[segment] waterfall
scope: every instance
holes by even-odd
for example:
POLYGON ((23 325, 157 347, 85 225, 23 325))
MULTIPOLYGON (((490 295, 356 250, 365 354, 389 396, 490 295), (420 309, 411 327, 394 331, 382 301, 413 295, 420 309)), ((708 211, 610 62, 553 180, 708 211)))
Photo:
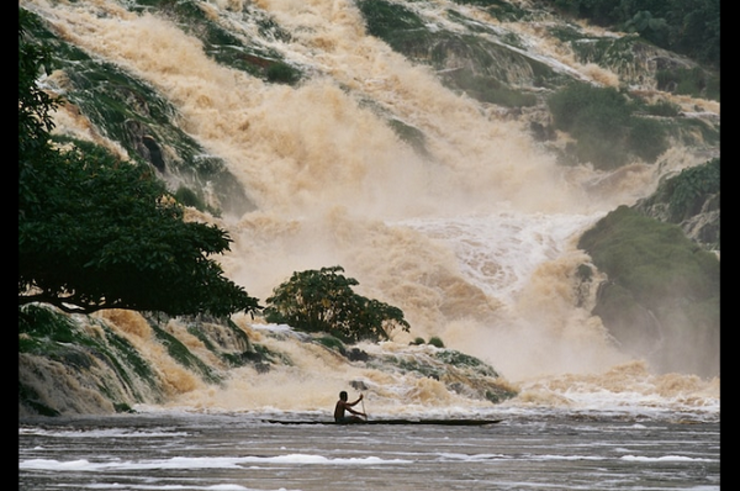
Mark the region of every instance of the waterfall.
MULTIPOLYGON (((380 346, 361 346, 376 362, 356 366, 316 343, 295 338, 257 320, 237 318, 233 321, 255 342, 291 361, 260 374, 253 364, 231 369, 173 320, 165 326, 215 370, 230 374, 214 385, 173 364, 149 333, 132 330, 142 319, 112 315, 103 316, 153 362, 167 404, 193 408, 318 410, 331 406, 338 390, 353 379, 369 386, 376 408, 401 412, 400 403, 441 408, 490 403, 471 387, 485 382, 488 375, 446 372, 447 381, 423 375, 424 369, 438 371, 432 347, 408 347, 413 338, 439 336, 450 349, 475 356, 496 369, 503 388, 532 389, 521 401, 541 400, 541 388, 564 394, 551 379, 575 377, 598 392, 605 375, 642 362, 621 351, 578 292, 577 268, 591 261, 576 245, 579 235, 617 205, 633 203, 653 191, 662 175, 703 161, 694 149, 676 144, 655 166, 637 162, 613 172, 560 164, 556 151, 568 143, 563 134, 546 144, 534 139, 528 123, 542 118, 535 108, 503 109, 445 85, 442 71, 396 52, 385 41, 369 34, 359 3, 348 0, 290 0, 154 2, 119 0, 21 0, 20 5, 44 17, 55 36, 89 56, 92 64, 108 63, 167 103, 169 129, 152 125, 148 142, 159 150, 161 177, 172 184, 195 187, 220 214, 191 210, 188 215, 220 225, 235 239, 231 251, 220 260, 228 276, 262 300, 295 271, 338 265, 359 282, 358 293, 400 307, 413 329, 380 346), (302 74, 298 84, 273 83, 262 68, 279 64, 302 74), (220 170, 222 180, 200 178, 189 167, 205 160, 220 170), (401 359, 418 368, 402 372, 389 367, 401 359), (165 138, 174 133, 186 135, 188 148, 165 138), (176 8, 189 8, 190 25, 176 8), (454 391, 455 378, 468 380, 454 391)), ((482 10, 445 0, 436 2, 399 2, 422 18, 429 32, 445 31, 462 40, 478 34, 481 47, 510 39, 518 60, 528 59, 553 77, 577 78, 601 85, 636 84, 635 67, 600 67, 581 61, 565 44, 543 35, 545 24, 556 20, 539 11, 535 21, 503 23, 482 10)), ((74 102, 56 113, 57 132, 102 143, 125 155, 136 151, 74 102)), ((72 74, 75 63, 65 59, 60 69, 41 80, 48 87, 80 102, 86 95, 72 74)), ((534 95, 546 90, 533 86, 534 73, 516 66, 508 77, 534 95)), ((673 99, 687 106, 718 115, 718 104, 694 98, 673 99)), ((628 371, 635 385, 649 376, 647 370, 628 371)), ((142 102, 153 115, 155 99, 142 102)), ((158 405, 162 399, 143 398, 158 405)))

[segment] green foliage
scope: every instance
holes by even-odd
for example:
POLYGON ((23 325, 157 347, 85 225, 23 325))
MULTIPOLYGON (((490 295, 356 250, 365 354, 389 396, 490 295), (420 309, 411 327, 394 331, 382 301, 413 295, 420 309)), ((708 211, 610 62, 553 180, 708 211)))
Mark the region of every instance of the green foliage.
POLYGON ((406 332, 410 329, 400 309, 374 299, 369 299, 353 292, 352 287, 359 284, 355 279, 346 277, 340 273, 344 271, 339 265, 318 270, 294 272, 289 281, 285 282, 273 290, 273 295, 266 300, 265 319, 269 322, 286 324, 303 331, 327 333, 345 342, 355 342, 366 339, 375 341, 389 338, 392 330, 399 327, 406 332))
MULTIPOLYGON (((52 63, 52 56, 49 47, 36 43, 28 42, 32 31, 40 28, 41 23, 37 15, 23 9, 19 9, 18 38, 18 72, 19 134, 27 135, 27 140, 23 143, 35 143, 39 146, 45 146, 47 135, 54 127, 50 112, 57 107, 60 102, 58 98, 47 93, 35 84, 35 80, 42 70, 46 70, 52 63)), ((21 151, 27 151, 27 147, 21 147, 21 151)))
POLYGON ((657 88, 661 90, 683 95, 689 95, 695 97, 702 97, 719 101, 720 97, 719 82, 719 76, 705 71, 698 67, 690 68, 677 67, 666 69, 658 70, 656 74, 657 88))
POLYGON ((160 311, 175 315, 208 312, 221 317, 242 310, 251 311, 258 308, 257 300, 251 297, 240 287, 224 277, 221 266, 208 256, 228 251, 231 240, 226 232, 215 226, 183 221, 183 210, 146 165, 120 161, 101 148, 90 145, 61 150, 52 145, 49 132, 52 126, 49 114, 55 103, 53 99, 41 96, 34 80, 44 58, 43 51, 24 34, 26 27, 34 25, 31 15, 19 9, 19 53, 21 72, 19 79, 19 164, 18 284, 19 305, 35 302, 48 302, 67 312, 89 313, 104 308, 120 308, 144 311, 160 311))
POLYGON ((575 153, 579 161, 590 162, 597 168, 614 168, 623 164, 627 158, 622 148, 628 130, 627 126, 630 116, 630 109, 625 98, 614 88, 598 88, 588 84, 576 83, 568 86, 552 95, 548 101, 553 117, 554 126, 560 130, 568 132, 576 139, 575 153))
POLYGON ((591 281, 593 277, 593 271, 591 267, 585 264, 580 264, 576 270, 576 274, 578 278, 582 281, 591 281))
POLYGON ((668 144, 667 133, 662 123, 658 120, 645 118, 632 117, 627 140, 627 146, 634 155, 646 162, 655 162, 660 155, 668 149, 668 144))
POLYGON ((645 39, 659 46, 667 46, 670 33, 670 26, 664 18, 655 17, 652 13, 646 10, 640 10, 631 18, 626 21, 623 25, 625 30, 629 32, 635 32, 645 39))
POLYGON ((147 167, 118 161, 102 153, 83 155, 75 150, 59 154, 57 162, 44 161, 34 164, 34 179, 23 179, 24 184, 30 192, 21 195, 19 201, 19 300, 23 303, 38 301, 49 302, 66 311, 91 312, 104 308, 123 308, 144 311, 161 311, 173 315, 193 314, 203 312, 224 316, 239 310, 255 310, 258 302, 224 276, 221 267, 207 256, 228 250, 229 236, 216 226, 184 221, 180 205, 167 196, 162 184, 154 178, 147 167))
POLYGON ((577 38, 570 40, 570 45, 579 56, 579 60, 583 63, 594 63, 600 66, 617 68, 626 65, 634 65, 636 56, 634 54, 644 49, 640 45, 646 43, 635 35, 628 35, 617 37, 597 37, 589 36, 579 31, 575 31, 577 38))
POLYGON ((680 221, 700 212, 707 196, 719 192, 720 188, 720 159, 716 158, 701 166, 692 167, 684 170, 677 176, 665 184, 672 187, 671 199, 669 208, 672 221, 680 221))
POLYGON ((612 169, 624 164, 631 155, 651 163, 668 148, 667 132, 660 121, 644 118, 634 115, 635 108, 623 94, 613 88, 601 88, 581 83, 574 83, 555 93, 549 98, 548 103, 553 116, 554 125, 557 129, 568 132, 577 140, 573 150, 578 161, 592 163, 595 168, 612 169))
POLYGON ((26 178, 32 178, 33 170, 25 163, 37 160, 43 160, 54 154, 48 145, 49 133, 53 130, 54 126, 51 114, 61 103, 60 99, 42 90, 35 82, 41 71, 51 64, 52 57, 48 47, 28 41, 30 31, 38 28, 40 22, 35 15, 23 9, 19 9, 18 40, 18 121, 19 193, 24 194, 30 191, 26 186, 26 178))
POLYGON ((678 174, 662 181, 654 193, 648 197, 641 200, 635 205, 636 209, 647 215, 654 216, 664 221, 685 227, 689 224, 692 238, 704 248, 708 250, 719 250, 720 244, 719 218, 720 204, 720 159, 716 158, 708 161, 703 164, 685 169, 678 174))
POLYGON ((422 337, 417 337, 409 344, 417 346, 427 344, 435 347, 440 349, 444 349, 444 344, 441 338, 436 336, 432 336, 427 343, 422 337))
POLYGON ((434 336, 429 339, 428 345, 429 344, 438 348, 444 348, 444 344, 441 338, 437 337, 438 336, 434 336))
POLYGON ((564 131, 572 131, 581 126, 589 126, 592 118, 596 120, 596 125, 611 126, 626 125, 630 115, 630 109, 625 98, 615 88, 601 88, 585 83, 573 83, 552 95, 548 102, 551 109, 556 127, 564 131), (604 113, 603 117, 593 113, 604 113))
POLYGON ((701 250, 685 236, 678 226, 661 222, 643 215, 623 205, 598 222, 595 227, 584 233, 579 242, 579 246, 590 254, 596 266, 608 275, 611 281, 620 284, 646 303, 658 302, 662 295, 679 295, 695 299, 710 298, 719 292, 719 262, 713 254, 701 250))
POLYGON ((719 68, 720 24, 720 0, 551 0, 547 0, 564 13, 577 17, 584 18, 599 25, 637 33, 642 37, 660 47, 686 55, 719 68))
POLYGON ((174 195, 175 199, 180 203, 185 206, 189 206, 201 210, 205 209, 205 206, 201 198, 192 190, 184 186, 180 186, 177 190, 174 195))
POLYGON ((537 102, 537 98, 534 94, 524 93, 519 90, 511 89, 497 80, 490 77, 476 75, 469 70, 465 69, 460 69, 445 75, 443 79, 447 83, 457 88, 462 90, 467 94, 477 100, 500 105, 506 107, 525 107, 534 106, 537 102))
POLYGON ((703 250, 685 236, 680 227, 645 216, 626 206, 621 206, 601 220, 581 237, 578 246, 589 253, 595 265, 608 276, 608 283, 601 286, 595 311, 615 337, 627 345, 646 344, 645 351, 653 351, 649 343, 661 343, 661 351, 656 356, 665 356, 659 361, 661 369, 687 371, 693 373, 713 373, 718 348, 719 324, 719 260, 714 254, 703 250), (691 357, 685 354, 679 359, 674 355, 686 346, 691 346, 691 357))
POLYGON ((651 115, 655 116, 668 117, 677 117, 680 113, 680 106, 674 103, 665 100, 661 100, 653 104, 648 105, 646 108, 646 112, 651 115))
POLYGON ((498 379, 499 375, 494 368, 477 358, 455 350, 444 349, 433 354, 435 358, 444 363, 460 368, 465 368, 473 370, 481 375, 498 379))
POLYGON ((645 201, 644 206, 649 206, 657 201, 668 201, 668 220, 672 223, 679 223, 698 214, 702 209, 708 198, 718 194, 720 190, 720 158, 715 158, 702 165, 685 169, 677 175, 666 180, 659 185, 654 195, 645 201))

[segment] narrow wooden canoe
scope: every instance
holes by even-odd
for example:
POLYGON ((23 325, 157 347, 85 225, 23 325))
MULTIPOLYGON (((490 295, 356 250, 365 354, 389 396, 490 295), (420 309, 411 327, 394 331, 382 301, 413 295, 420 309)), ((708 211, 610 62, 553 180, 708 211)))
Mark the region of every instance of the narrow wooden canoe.
MULTIPOLYGON (((371 425, 433 425, 456 426, 480 426, 493 424, 501 422, 501 419, 459 419, 455 418, 447 419, 419 419, 407 418, 405 419, 372 419, 368 421, 359 423, 346 423, 348 424, 371 425)), ((337 423, 330 421, 300 420, 261 420, 267 423, 289 425, 337 425, 337 423)))

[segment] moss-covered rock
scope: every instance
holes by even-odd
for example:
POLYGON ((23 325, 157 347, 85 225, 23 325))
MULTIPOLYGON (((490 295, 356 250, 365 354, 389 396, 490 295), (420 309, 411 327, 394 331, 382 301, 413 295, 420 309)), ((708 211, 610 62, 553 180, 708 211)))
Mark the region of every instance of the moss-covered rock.
MULTIPOLYGON (((151 86, 120 67, 90 56, 82 50, 58 37, 50 31, 40 28, 34 35, 52 48, 55 55, 53 68, 65 74, 56 78, 68 103, 90 120, 99 133, 116 142, 127 152, 130 159, 150 165, 177 195, 185 198, 186 204, 217 215, 224 213, 239 215, 257 208, 245 193, 243 186, 227 168, 224 161, 210 155, 190 136, 177 125, 179 115, 174 107, 151 86), (208 200, 203 190, 208 187, 214 188, 208 200)), ((61 144, 72 139, 67 135, 55 136, 61 144)), ((83 149, 93 143, 74 140, 75 144, 83 149)))
MULTIPOLYGON (((480 101, 510 107, 533 106, 538 100, 533 89, 550 85, 555 80, 564 81, 563 76, 520 49, 515 35, 494 30, 454 10, 447 11, 448 19, 465 26, 469 33, 460 33, 430 25, 430 21, 412 8, 399 3, 380 0, 362 0, 357 3, 365 19, 368 33, 383 40, 395 50, 415 62, 426 64, 437 70, 443 83, 480 101)), ((460 1, 464 4, 473 4, 486 9, 495 15, 516 16, 518 11, 507 2, 481 1, 460 1)))
POLYGON ((689 168, 663 181, 652 195, 638 202, 634 209, 664 222, 680 225, 686 235, 707 250, 720 250, 720 158, 715 158, 702 165, 689 168))
POLYGON ((143 402, 155 403, 163 401, 161 380, 147 360, 143 358, 134 346, 103 323, 90 319, 78 319, 49 308, 31 305, 19 310, 19 404, 22 413, 52 415, 71 413, 99 413, 111 412, 143 402))
POLYGON ((450 391, 472 399, 487 400, 493 403, 498 403, 516 396, 518 392, 502 380, 498 373, 492 366, 473 356, 452 349, 431 347, 423 350, 380 356, 370 361, 369 365, 384 370, 394 369, 404 374, 410 374, 439 381, 450 391))
POLYGON ((709 375, 718 375, 719 335, 719 260, 714 254, 704 250, 685 236, 680 227, 648 217, 626 206, 621 206, 601 220, 581 237, 578 246, 588 252, 597 268, 609 278, 600 288, 594 313, 600 316, 605 326, 627 351, 648 358, 658 370, 709 375))

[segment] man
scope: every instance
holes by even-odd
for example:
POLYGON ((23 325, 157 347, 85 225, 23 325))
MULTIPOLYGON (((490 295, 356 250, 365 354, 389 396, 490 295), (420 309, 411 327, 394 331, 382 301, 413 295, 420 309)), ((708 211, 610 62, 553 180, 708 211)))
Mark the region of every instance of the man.
POLYGON ((367 417, 365 413, 351 409, 364 398, 363 397, 362 393, 357 400, 353 402, 348 402, 348 395, 346 391, 341 391, 339 395, 339 402, 338 400, 335 406, 334 415, 335 422, 339 424, 361 423, 365 422, 367 417), (352 413, 349 416, 345 415, 345 411, 352 413), (366 418, 362 419, 360 416, 366 418))

